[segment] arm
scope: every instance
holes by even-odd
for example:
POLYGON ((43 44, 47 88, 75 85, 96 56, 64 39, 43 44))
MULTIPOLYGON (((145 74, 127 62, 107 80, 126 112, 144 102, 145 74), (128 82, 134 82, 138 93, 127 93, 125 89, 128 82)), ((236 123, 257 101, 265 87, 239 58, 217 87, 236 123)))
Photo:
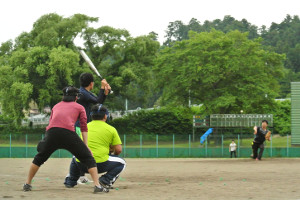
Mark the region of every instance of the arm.
POLYGON ((90 92, 86 90, 83 91, 79 101, 77 102, 80 104, 84 104, 80 102, 82 102, 96 104, 98 103, 103 104, 106 98, 106 95, 104 93, 105 90, 104 89, 100 89, 99 94, 98 92, 98 96, 96 96, 90 92))
POLYGON ((121 154, 122 150, 122 143, 120 138, 118 134, 116 129, 114 129, 113 136, 114 134, 112 142, 110 146, 111 150, 113 151, 114 155, 118 155, 121 154))
POLYGON ((87 91, 87 94, 84 95, 85 101, 89 102, 90 103, 95 104, 97 103, 104 104, 104 102, 106 98, 106 97, 111 89, 111 88, 105 79, 104 78, 101 82, 101 88, 97 96, 97 97, 90 92, 87 91))
POLYGON ((96 103, 104 104, 106 98, 105 89, 100 89, 100 90, 97 97, 96 96, 96 101, 92 102, 95 104, 96 103))
POLYGON ((93 154, 89 147, 88 146, 88 132, 82 132, 82 138, 84 143, 87 147, 93 157, 93 154))
POLYGON ((87 145, 88 145, 87 142, 88 137, 88 133, 86 132, 82 132, 82 134, 83 142, 87 145))
POLYGON ((97 103, 104 104, 104 100, 105 102, 106 96, 110 93, 108 92, 112 89, 111 88, 107 82, 106 79, 103 79, 101 82, 101 88, 98 95, 97 99, 97 103))
POLYGON ((87 118, 86 113, 84 107, 78 104, 78 106, 80 106, 79 121, 80 125, 80 129, 82 133, 86 132, 86 133, 88 132, 87 125, 87 118))
POLYGON ((118 145, 111 145, 111 150, 112 150, 114 155, 118 155, 121 154, 122 150, 122 145, 120 144, 118 145))
POLYGON ((107 96, 111 90, 111 88, 109 84, 108 84, 103 88, 105 89, 104 92, 105 96, 107 96))
POLYGON ((254 129, 254 133, 256 136, 257 132, 257 126, 254 126, 253 131, 254 129))
POLYGON ((269 130, 265 137, 269 142, 270 140, 271 134, 271 130, 270 132, 269 130))

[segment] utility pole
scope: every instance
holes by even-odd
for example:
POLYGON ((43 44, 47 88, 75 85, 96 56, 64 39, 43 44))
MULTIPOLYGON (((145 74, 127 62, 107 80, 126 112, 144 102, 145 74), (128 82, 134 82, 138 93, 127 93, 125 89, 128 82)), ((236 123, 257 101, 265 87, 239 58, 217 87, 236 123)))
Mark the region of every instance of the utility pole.
POLYGON ((125 110, 127 113, 128 109, 128 99, 126 97, 125 104, 125 110))
POLYGON ((189 90, 189 107, 191 107, 191 103, 190 92, 190 88, 189 90))

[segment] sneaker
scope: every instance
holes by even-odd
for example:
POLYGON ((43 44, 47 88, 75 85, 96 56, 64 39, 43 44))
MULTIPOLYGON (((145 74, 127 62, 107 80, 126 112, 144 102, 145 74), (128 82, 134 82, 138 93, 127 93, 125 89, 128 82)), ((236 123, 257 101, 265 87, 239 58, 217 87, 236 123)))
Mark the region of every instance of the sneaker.
POLYGON ((27 192, 25 191, 31 191, 32 190, 32 186, 30 184, 26 184, 26 182, 23 186, 23 191, 27 192))
POLYGON ((73 188, 74 186, 66 184, 64 184, 66 188, 73 188))
POLYGON ((84 184, 90 182, 88 178, 84 176, 81 176, 77 182, 80 184, 84 184))
POLYGON ((104 193, 108 193, 109 191, 110 190, 101 186, 99 187, 95 186, 94 189, 94 193, 99 193, 103 192, 104 193))
POLYGON ((256 161, 259 161, 258 157, 257 159, 256 157, 256 161))
POLYGON ((105 188, 108 189, 114 189, 112 185, 107 185, 103 183, 100 181, 99 180, 100 185, 105 188))

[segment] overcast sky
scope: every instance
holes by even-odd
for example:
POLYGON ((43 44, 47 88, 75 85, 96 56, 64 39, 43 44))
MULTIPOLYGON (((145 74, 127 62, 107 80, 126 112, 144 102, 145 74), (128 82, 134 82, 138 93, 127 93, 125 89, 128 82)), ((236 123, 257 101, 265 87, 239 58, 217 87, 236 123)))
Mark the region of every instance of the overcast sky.
POLYGON ((160 42, 164 41, 165 31, 169 23, 178 20, 188 23, 191 18, 195 18, 202 23, 206 20, 222 19, 226 15, 230 15, 238 20, 245 18, 251 23, 258 26, 265 25, 269 27, 272 22, 280 23, 285 18, 287 14, 300 16, 300 0, 204 0, 110 0, 21 0, 7 0, 1 1, 0 12, 0 43, 13 39, 23 32, 29 32, 32 28, 33 23, 44 14, 55 13, 67 17, 77 13, 85 14, 89 16, 99 18, 99 23, 91 26, 98 27, 105 25, 128 30, 134 37, 141 35, 145 35, 152 31, 158 33, 160 42))

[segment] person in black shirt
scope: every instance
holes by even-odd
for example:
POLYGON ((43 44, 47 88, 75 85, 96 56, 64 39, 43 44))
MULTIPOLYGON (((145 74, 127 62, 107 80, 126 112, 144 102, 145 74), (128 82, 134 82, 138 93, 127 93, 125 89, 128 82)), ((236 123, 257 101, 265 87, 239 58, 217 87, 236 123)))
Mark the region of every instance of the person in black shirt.
MULTIPOLYGON (((94 95, 91 91, 94 87, 94 78, 92 74, 90 73, 82 73, 79 79, 80 83, 80 87, 79 91, 80 95, 77 101, 77 102, 85 108, 85 110, 87 118, 87 123, 91 122, 91 107, 95 104, 100 103, 98 104, 103 104, 106 99, 106 97, 111 89, 111 87, 110 86, 104 78, 101 82, 101 88, 99 91, 97 96, 94 95)), ((81 183, 85 183, 89 181, 87 177, 84 176, 84 172, 82 172, 79 181, 81 183)), ((76 132, 77 133, 79 137, 81 134, 79 121, 75 122, 76 132)))
MULTIPOLYGON (((267 133, 270 132, 267 128, 268 124, 268 121, 263 119, 261 127, 254 126, 254 129, 253 127, 255 137, 253 142, 252 143, 253 155, 253 159, 260 160, 261 160, 263 154, 264 148, 264 144, 267 133), (258 149, 260 148, 259 155, 258 153, 258 149)), ((267 139, 270 140, 270 138, 267 139)))
MULTIPOLYGON (((111 90, 110 86, 104 78, 101 82, 101 88, 97 96, 90 92, 94 87, 94 78, 92 74, 90 73, 82 73, 80 76, 80 90, 79 88, 80 95, 79 100, 78 98, 77 103, 81 104, 85 109, 87 117, 87 122, 88 124, 91 120, 90 111, 92 105, 97 104, 104 104, 106 97, 109 93, 109 90, 111 90)), ((80 124, 76 124, 77 128, 80 124)))

